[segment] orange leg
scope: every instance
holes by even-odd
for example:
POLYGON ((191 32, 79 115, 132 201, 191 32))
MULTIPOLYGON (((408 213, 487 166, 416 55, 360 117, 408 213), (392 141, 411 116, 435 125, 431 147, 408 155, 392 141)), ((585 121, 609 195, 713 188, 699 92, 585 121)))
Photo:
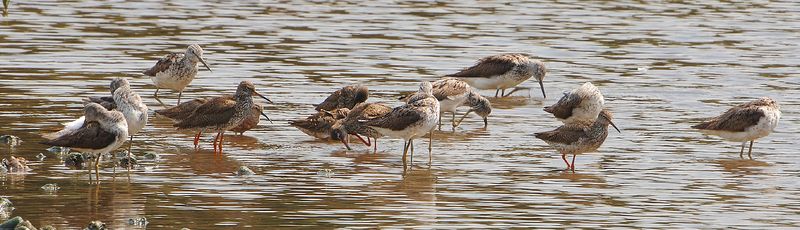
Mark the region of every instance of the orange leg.
POLYGON ((223 147, 224 131, 220 133, 219 140, 219 152, 221 155, 223 151, 223 147))
POLYGON ((214 153, 217 153, 218 144, 217 142, 219 138, 219 132, 215 137, 213 143, 214 149, 214 153))
POLYGON ((198 148, 200 136, 202 132, 198 132, 194 139, 194 146, 196 150, 198 148))

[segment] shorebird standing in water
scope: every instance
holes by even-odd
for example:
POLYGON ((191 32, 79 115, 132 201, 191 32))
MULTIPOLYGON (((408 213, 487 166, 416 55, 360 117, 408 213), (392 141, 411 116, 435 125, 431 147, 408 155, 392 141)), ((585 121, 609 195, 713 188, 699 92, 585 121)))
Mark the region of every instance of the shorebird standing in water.
POLYGON ((498 93, 503 97, 509 96, 519 89, 517 88, 505 95, 505 89, 512 88, 533 77, 538 81, 544 98, 546 98, 546 94, 543 85, 543 80, 547 72, 544 63, 538 60, 532 58, 525 54, 517 53, 508 53, 506 54, 501 54, 485 57, 479 60, 476 64, 457 73, 448 75, 446 77, 457 77, 467 82, 473 87, 484 90, 487 89, 496 89, 495 97, 498 97, 498 93))
POLYGON ((179 92, 178 101, 177 103, 180 104, 182 93, 185 87, 191 83, 195 77, 198 71, 197 65, 200 61, 210 72, 211 69, 203 58, 203 50, 198 44, 191 44, 184 53, 177 52, 168 54, 163 57, 151 68, 142 73, 149 76, 156 86, 155 97, 158 100, 158 92, 160 88, 167 88, 179 92))
MULTIPOLYGON (((193 111, 191 115, 172 125, 180 130, 186 129, 199 131, 201 133, 206 130, 217 132, 214 142, 214 149, 216 153, 218 148, 220 154, 222 151, 224 132, 237 126, 249 116, 255 106, 251 96, 255 95, 261 97, 269 101, 266 97, 257 92, 254 85, 248 81, 242 81, 239 85, 236 92, 233 97, 236 100, 227 100, 220 96, 201 105, 193 111)), ((195 136, 195 144, 200 137, 195 136)))
MULTIPOLYGON (((211 101, 218 100, 222 102, 213 102, 216 103, 235 103, 234 95, 225 95, 225 96, 210 98, 199 98, 186 102, 181 103, 175 106, 168 108, 159 110, 155 110, 155 113, 167 117, 174 121, 180 121, 185 119, 191 115, 198 107, 211 101)), ((237 126, 230 130, 241 135, 244 132, 256 127, 260 121, 260 116, 263 116, 272 123, 271 119, 264 113, 262 105, 255 103, 253 108, 246 118, 237 126)), ((204 130, 199 130, 194 140, 194 147, 197 148, 199 144, 199 138, 203 131, 204 130)), ((273 101, 266 100, 270 103, 273 101)))
POLYGON ((329 134, 331 134, 333 125, 339 120, 344 119, 350 111, 348 108, 342 108, 331 111, 321 110, 311 116, 301 119, 290 121, 289 124, 297 128, 304 133, 319 139, 336 139, 329 134))
POLYGON ((704 133, 719 136, 729 141, 742 142, 740 153, 740 158, 743 158, 743 152, 747 141, 751 141, 748 153, 748 157, 752 160, 751 156, 753 143, 756 139, 768 136, 774 130, 778 123, 781 115, 780 108, 777 102, 767 97, 763 97, 756 100, 739 105, 729 109, 722 114, 696 125, 691 127, 697 129, 704 133))
POLYGON ((352 86, 347 86, 334 92, 330 95, 321 103, 315 106, 315 110, 319 111, 324 110, 328 111, 332 111, 336 109, 343 108, 352 109, 354 106, 367 100, 369 95, 369 91, 367 87, 362 85, 350 85, 352 86))
POLYGON ((351 110, 344 119, 337 120, 335 124, 331 127, 332 129, 330 136, 341 141, 349 151, 351 149, 349 145, 349 135, 354 135, 368 146, 373 145, 374 149, 373 153, 377 153, 377 139, 383 136, 381 133, 370 127, 358 121, 361 120, 371 120, 385 115, 392 111, 392 108, 379 103, 360 103, 351 110), (362 135, 367 137, 367 141, 363 141, 362 135), (371 137, 374 141, 374 144, 370 139, 371 137))
POLYGON ((130 141, 128 149, 128 157, 131 157, 131 149, 134 136, 137 134, 146 126, 148 118, 148 109, 138 94, 133 92, 128 81, 123 78, 116 78, 111 81, 110 88, 112 92, 112 97, 108 101, 109 97, 91 97, 84 99, 84 102, 97 103, 109 110, 114 110, 119 111, 123 114, 128 125, 128 134, 130 138, 130 141))
MULTIPOLYGON (((413 158, 413 140, 426 134, 430 134, 430 141, 432 141, 432 132, 438 121, 440 110, 440 105, 432 93, 432 87, 431 82, 421 82, 419 91, 416 95, 412 95, 407 104, 395 108, 390 112, 383 116, 373 119, 359 121, 381 133, 382 135, 394 138, 400 138, 404 139, 403 165, 405 170, 407 165, 406 161, 406 157, 410 149, 413 158)), ((431 162, 431 145, 429 142, 429 165, 431 162)))
POLYGON ((553 105, 545 107, 544 111, 553 114, 557 119, 561 120, 564 124, 571 125, 581 125, 586 126, 594 123, 598 115, 604 107, 604 98, 599 89, 589 82, 586 82, 578 88, 564 94, 564 95, 558 102, 553 105))
MULTIPOLYGON (((474 112, 483 118, 485 127, 488 125, 487 118, 491 112, 492 109, 490 101, 474 91, 467 82, 454 78, 447 77, 437 81, 432 84, 434 98, 435 96, 440 103, 441 113, 448 112, 451 113, 452 117, 451 124, 453 128, 457 127, 470 112, 474 112), (455 118, 457 108, 464 105, 470 106, 470 110, 456 123, 455 118)), ((439 122, 439 129, 441 129, 441 115, 440 113, 439 122)))
POLYGON ((612 125, 619 133, 620 131, 611 120, 613 118, 610 111, 603 109, 596 118, 594 122, 590 126, 574 125, 566 124, 561 126, 554 130, 540 133, 535 133, 535 137, 542 140, 562 154, 562 158, 567 165, 567 169, 575 170, 575 159, 577 154, 592 152, 598 149, 604 142, 608 134, 608 124, 612 125), (567 154, 572 154, 573 156, 571 165, 566 158, 567 154))
MULTIPOLYGON (((453 128, 457 127, 469 113, 474 112, 483 118, 485 127, 489 124, 487 119, 492 109, 490 101, 479 94, 466 82, 457 78, 446 77, 432 83, 432 91, 434 96, 439 101, 441 112, 438 123, 440 131, 442 122, 441 123, 442 114, 448 112, 452 114, 451 124, 453 128), (457 122, 455 117, 457 108, 462 106, 471 106, 470 110, 457 122)), ((411 95, 400 97, 400 101, 407 101, 411 99, 411 95)))
POLYGON ((95 103, 89 103, 84 109, 84 116, 66 125, 66 127, 58 132, 46 135, 44 137, 50 140, 41 142, 43 144, 53 146, 69 147, 88 154, 95 154, 95 173, 99 182, 99 161, 102 154, 108 153, 120 147, 128 138, 128 125, 123 114, 118 111, 108 111, 100 105, 95 103))

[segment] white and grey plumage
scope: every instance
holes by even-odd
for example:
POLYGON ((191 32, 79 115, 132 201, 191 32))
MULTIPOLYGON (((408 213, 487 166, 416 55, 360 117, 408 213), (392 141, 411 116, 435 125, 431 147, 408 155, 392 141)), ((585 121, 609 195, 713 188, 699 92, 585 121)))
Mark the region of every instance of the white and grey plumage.
MULTIPOLYGON (((146 126, 148 119, 148 108, 143 102, 139 95, 132 90, 128 81, 123 78, 116 78, 111 81, 110 88, 112 93, 112 97, 101 97, 90 97, 83 100, 88 103, 92 102, 97 103, 109 110, 113 110, 120 111, 125 117, 128 127, 128 133, 130 137, 129 147, 132 145, 133 137, 141 131, 146 126)), ((130 148, 128 153, 130 154, 130 148)))
POLYGON ((593 124, 598 115, 604 107, 604 98, 600 90, 588 81, 579 87, 569 92, 565 93, 563 97, 556 103, 550 106, 545 107, 544 111, 550 113, 567 125, 584 126, 593 124))
MULTIPOLYGON (((432 84, 432 90, 434 97, 436 97, 440 104, 441 113, 447 112, 452 113, 452 118, 451 123, 454 128, 458 126, 469 113, 475 112, 483 118, 485 126, 488 125, 487 118, 492 110, 490 101, 479 94, 466 82, 457 78, 446 77, 437 81, 432 84), (470 110, 466 112, 459 122, 455 122, 455 117, 457 108, 462 106, 469 106, 470 110)), ((438 122, 441 127, 441 114, 438 122)))
MULTIPOLYGON (((219 153, 222 153, 223 140, 225 131, 235 128, 247 117, 251 114, 254 104, 251 96, 256 95, 268 100, 268 99, 256 91, 255 87, 250 81, 242 81, 238 86, 234 95, 235 101, 230 100, 226 100, 222 97, 220 99, 212 100, 200 106, 193 111, 191 115, 172 125, 180 130, 192 130, 202 132, 207 130, 217 132, 217 135, 214 141, 214 150, 217 151, 217 146, 219 146, 219 153)), ((195 141, 199 138, 199 134, 195 137, 195 141)))
POLYGON ((473 87, 480 89, 496 89, 495 98, 502 89, 502 96, 505 97, 513 93, 516 89, 508 94, 505 94, 505 89, 512 88, 533 77, 538 81, 543 95, 546 99, 546 94, 543 85, 543 80, 547 71, 544 63, 539 60, 534 59, 525 54, 519 53, 506 53, 485 57, 479 60, 476 64, 457 73, 448 75, 446 77, 457 77, 467 82, 473 87))
POLYGON ((198 70, 197 66, 200 61, 210 72, 211 69, 203 58, 203 50, 198 44, 193 44, 188 46, 187 50, 182 53, 177 52, 168 54, 163 57, 151 68, 143 72, 143 74, 150 77, 156 87, 155 97, 158 98, 158 93, 159 89, 164 88, 171 89, 179 92, 178 103, 179 105, 182 93, 186 86, 190 84, 196 76, 198 70))
POLYGON ((722 114, 696 125, 691 127, 697 129, 704 133, 719 136, 729 141, 742 142, 740 153, 740 157, 743 158, 743 152, 746 142, 750 141, 748 156, 751 160, 752 147, 754 140, 767 136, 776 128, 781 116, 780 107, 777 102, 768 97, 764 97, 756 100, 739 105, 729 109, 722 114))
POLYGON ((611 120, 613 119, 611 112, 604 109, 598 115, 595 120, 590 126, 574 125, 565 124, 554 130, 545 132, 535 133, 535 137, 542 140, 562 154, 562 158, 567 165, 567 169, 575 170, 575 159, 577 154, 592 152, 598 149, 604 142, 608 134, 608 124, 612 125, 619 133, 619 130, 611 120), (566 159, 567 154, 573 154, 572 165, 566 159))
POLYGON ((44 135, 50 140, 41 143, 53 146, 69 147, 82 152, 96 155, 95 166, 96 174, 99 180, 99 159, 102 154, 108 153, 120 147, 128 138, 128 125, 123 114, 118 111, 108 111, 100 105, 96 103, 89 103, 84 109, 84 114, 83 119, 79 119, 71 123, 62 130, 50 135, 44 135))
POLYGON ((349 145, 349 135, 354 135, 368 146, 373 145, 375 154, 377 151, 377 139, 384 136, 381 133, 359 121, 362 120, 369 120, 384 116, 392 111, 392 108, 380 103, 360 103, 347 113, 345 118, 337 120, 331 128, 332 130, 330 136, 341 141, 349 151, 351 149, 349 145), (362 135, 367 137, 367 141, 363 141, 362 135), (374 145, 370 139, 370 138, 374 140, 374 145))
POLYGON ((395 108, 390 112, 383 116, 374 119, 359 121, 379 132, 386 137, 405 139, 403 157, 404 169, 406 165, 406 157, 410 149, 413 157, 413 140, 426 134, 431 134, 438 121, 440 110, 440 105, 438 101, 432 94, 432 86, 430 82, 421 82, 420 89, 416 95, 412 95, 407 104, 395 108))

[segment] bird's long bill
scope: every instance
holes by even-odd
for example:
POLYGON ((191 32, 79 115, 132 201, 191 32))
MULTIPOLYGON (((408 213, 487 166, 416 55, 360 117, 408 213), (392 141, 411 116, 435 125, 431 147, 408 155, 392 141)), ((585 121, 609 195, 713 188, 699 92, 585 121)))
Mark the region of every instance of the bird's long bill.
POLYGON ((340 137, 340 141, 344 144, 347 149, 348 150, 352 150, 350 146, 349 145, 349 138, 350 138, 349 134, 345 134, 341 139, 340 137))
POLYGON ((611 120, 611 119, 606 118, 612 126, 613 127, 620 133, 622 132, 617 128, 617 127, 611 120))
POLYGON ((199 57, 201 58, 198 58, 203 65, 211 72, 213 72, 209 66, 203 59, 204 58, 199 57))
POLYGON ((483 118, 484 124, 484 128, 488 127, 488 118, 486 117, 483 118))
POLYGON ((270 103, 270 104, 274 104, 271 100, 259 93, 255 91, 253 91, 254 94, 264 99, 270 103))
POLYGON ((459 126, 466 117, 472 112, 474 111, 471 109, 467 111, 458 121, 457 123, 456 121, 456 126, 459 126))
POLYGON ((260 112, 262 116, 263 115, 272 125, 273 123, 269 117, 262 111, 260 112))
POLYGON ((540 79, 538 82, 540 86, 540 88, 542 92, 544 98, 546 98, 546 94, 544 88, 543 83, 540 79))

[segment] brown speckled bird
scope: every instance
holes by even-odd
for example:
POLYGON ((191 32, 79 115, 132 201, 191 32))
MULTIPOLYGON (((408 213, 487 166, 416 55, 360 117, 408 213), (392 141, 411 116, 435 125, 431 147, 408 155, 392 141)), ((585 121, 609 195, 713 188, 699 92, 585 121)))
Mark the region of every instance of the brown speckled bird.
POLYGON ((600 147, 604 142, 608 134, 608 124, 612 125, 619 133, 619 130, 611 120, 613 119, 611 112, 605 109, 600 112, 600 113, 591 126, 571 125, 563 125, 554 130, 545 132, 535 133, 535 137, 542 140, 562 154, 562 158, 567 165, 567 170, 571 169, 574 173, 575 168, 574 164, 576 155, 594 151, 600 147), (572 164, 568 163, 566 158, 567 154, 573 154, 572 164))
POLYGON ((191 83, 195 77, 198 71, 197 65, 200 61, 210 72, 211 69, 203 58, 203 50, 198 44, 193 44, 188 46, 187 50, 183 53, 177 52, 168 54, 163 57, 151 68, 143 72, 143 74, 150 77, 157 89, 154 95, 158 99, 158 92, 160 88, 167 88, 179 92, 178 101, 177 103, 180 104, 182 93, 185 87, 191 83))
POLYGON ((392 111, 392 108, 383 104, 377 103, 360 103, 351 110, 344 119, 338 120, 333 126, 331 136, 341 141, 349 151, 351 149, 349 145, 349 135, 354 135, 357 137, 368 146, 373 145, 372 141, 370 141, 370 138, 374 139, 374 152, 377 153, 377 139, 383 136, 381 133, 362 123, 358 120, 369 120, 384 116, 385 115, 392 111), (367 137, 367 141, 363 141, 362 135, 367 137))
POLYGON ((337 121, 346 117, 350 110, 346 108, 341 108, 330 111, 322 110, 306 118, 290 121, 289 124, 297 128, 304 133, 319 139, 334 139, 331 135, 332 127, 337 121))
POLYGON ((352 109, 354 106, 367 100, 369 96, 369 91, 366 86, 358 85, 350 85, 352 86, 347 86, 334 92, 330 95, 321 103, 315 106, 315 110, 319 111, 322 110, 330 111, 341 108, 345 108, 352 109))
POLYGON ((223 140, 225 131, 232 129, 237 126, 249 116, 255 106, 251 96, 255 95, 261 97, 269 101, 266 97, 257 92, 254 85, 248 81, 241 81, 234 96, 235 101, 222 98, 213 100, 203 104, 193 111, 191 115, 172 125, 180 130, 195 130, 201 132, 207 130, 218 132, 214 142, 214 148, 215 152, 222 153, 223 140))
MULTIPOLYGON (((225 95, 225 96, 209 98, 200 98, 178 104, 178 105, 168 108, 154 111, 156 113, 176 121, 180 121, 185 119, 191 115, 196 109, 202 105, 214 100, 225 100, 235 102, 233 95, 225 95)), ((256 103, 247 117, 237 126, 230 130, 236 133, 242 134, 244 132, 256 127, 260 121, 260 116, 263 116, 272 123, 271 119, 264 113, 262 105, 256 103)), ((195 148, 197 148, 199 144, 199 140, 202 130, 199 130, 195 137, 194 144, 195 148)), ((214 102, 217 103, 231 103, 229 102, 214 102)), ((273 101, 266 100, 270 103, 273 101)))

